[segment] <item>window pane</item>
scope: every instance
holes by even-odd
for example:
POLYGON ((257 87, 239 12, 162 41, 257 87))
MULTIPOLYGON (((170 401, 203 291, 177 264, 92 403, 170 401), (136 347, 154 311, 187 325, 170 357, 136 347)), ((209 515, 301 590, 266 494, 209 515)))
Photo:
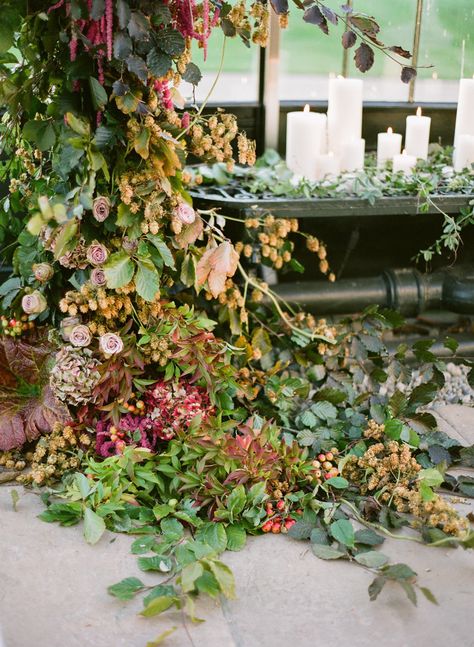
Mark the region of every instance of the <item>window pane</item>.
MULTIPOLYGON (((210 102, 241 102, 256 101, 258 96, 258 72, 259 48, 253 45, 248 49, 239 38, 226 38, 223 70, 216 86, 210 98, 210 102)), ((204 100, 216 78, 221 61, 224 36, 221 28, 215 28, 209 40, 207 58, 204 62, 203 50, 198 48, 197 44, 193 42, 193 61, 200 67, 203 77, 196 89, 196 97, 198 101, 204 100)), ((184 82, 179 90, 187 98, 192 97, 192 86, 184 82)))
MULTIPOLYGON (((329 74, 340 74, 342 70, 343 51, 341 46, 342 24, 337 27, 330 25, 330 36, 323 34, 317 26, 305 23, 302 19, 302 12, 293 9, 290 18, 289 27, 282 35, 280 91, 281 98, 286 100, 319 99, 327 99, 329 74)), ((380 40, 389 45, 400 45, 407 49, 411 49, 413 38, 416 10, 416 0, 397 0, 390 2, 376 3, 372 0, 353 0, 354 11, 374 15, 381 25, 380 40)), ((376 51, 374 67, 367 73, 363 74, 356 69, 353 58, 355 47, 347 52, 348 60, 348 76, 364 78, 364 100, 369 101, 406 101, 408 96, 407 86, 400 81, 400 66, 382 53, 376 51)), ((334 4, 335 9, 340 3, 334 4)))
POLYGON ((415 95, 416 101, 427 101, 456 102, 458 97, 458 81, 460 77, 471 77, 474 73, 474 40, 471 34, 474 17, 474 6, 472 0, 425 0, 422 24, 419 65, 435 65, 430 69, 419 69, 415 95))

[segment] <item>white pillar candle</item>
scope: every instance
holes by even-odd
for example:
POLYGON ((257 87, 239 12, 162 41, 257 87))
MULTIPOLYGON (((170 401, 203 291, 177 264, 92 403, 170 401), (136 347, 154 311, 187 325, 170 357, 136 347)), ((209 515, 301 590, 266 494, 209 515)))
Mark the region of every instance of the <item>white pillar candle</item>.
POLYGON ((352 172, 364 169, 365 155, 365 139, 353 139, 342 146, 341 157, 341 171, 352 172))
POLYGON ((326 144, 327 124, 326 114, 310 112, 309 105, 306 105, 303 111, 293 112, 288 113, 287 120, 286 155, 286 162, 289 169, 296 175, 304 177, 310 180, 315 180, 314 162, 315 156, 323 151, 326 144))
POLYGON ((431 118, 422 115, 421 108, 418 108, 416 115, 407 116, 406 123, 405 146, 407 154, 419 158, 426 160, 428 156, 428 151, 430 134, 431 118))
POLYGON ((407 154, 405 149, 402 154, 395 155, 393 159, 393 172, 403 171, 404 173, 408 175, 413 173, 413 169, 416 165, 417 159, 415 156, 407 154))
POLYGON ((455 157, 454 162, 454 169, 459 172, 466 168, 470 168, 474 161, 474 135, 463 134, 458 137, 455 157))
POLYGON ((402 135, 398 133, 393 133, 393 129, 389 127, 386 133, 378 133, 377 156, 377 167, 384 167, 387 162, 392 160, 395 155, 399 155, 401 153, 402 139, 402 135))
POLYGON ((315 156, 314 165, 315 180, 322 180, 326 178, 330 179, 339 175, 340 173, 340 160, 332 151, 327 154, 320 154, 315 156))
POLYGON ((474 135, 474 78, 472 79, 461 79, 460 82, 456 121, 454 142, 454 146, 457 146, 459 137, 462 135, 474 135))
POLYGON ((334 152, 336 156, 341 154, 343 145, 353 139, 361 139, 362 133, 363 82, 359 79, 350 79, 340 77, 329 79, 328 110, 328 142, 329 150, 334 152))

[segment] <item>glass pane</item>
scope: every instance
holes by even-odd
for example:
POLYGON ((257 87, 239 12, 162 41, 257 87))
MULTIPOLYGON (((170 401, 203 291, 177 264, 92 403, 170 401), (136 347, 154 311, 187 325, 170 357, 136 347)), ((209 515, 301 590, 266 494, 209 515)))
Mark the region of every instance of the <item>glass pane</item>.
POLYGON ((419 65, 434 65, 431 69, 419 69, 415 97, 417 102, 425 101, 456 102, 458 97, 458 81, 460 77, 472 77, 474 73, 474 38, 472 34, 472 27, 474 19, 474 5, 472 0, 425 0, 422 25, 419 65))
MULTIPOLYGON (((292 10, 288 28, 282 35, 280 90, 280 97, 286 100, 327 99, 328 85, 328 75, 342 73, 343 52, 340 39, 343 32, 343 27, 330 25, 330 36, 326 36, 315 26, 302 21, 302 11, 292 10)), ((376 16, 381 26, 380 38, 386 45, 399 45, 411 50, 413 38, 416 10, 416 0, 396 0, 392 2, 376 3, 372 0, 353 0, 354 11, 376 16)), ((364 78, 364 100, 369 101, 406 101, 408 96, 407 86, 400 81, 400 66, 382 53, 377 51, 373 68, 366 74, 359 73, 354 64, 354 48, 348 51, 348 77, 364 78)), ((340 2, 332 6, 336 9, 340 2)))
MULTIPOLYGON (((226 38, 223 68, 213 92, 209 100, 213 102, 243 102, 256 101, 258 96, 258 72, 259 48, 253 45, 248 49, 239 38, 226 38)), ((196 100, 201 101, 206 98, 217 76, 221 61, 224 38, 221 28, 215 28, 209 40, 207 58, 204 62, 203 50, 198 48, 197 44, 193 43, 193 61, 200 67, 203 77, 196 89, 196 100)), ((183 82, 180 91, 187 98, 192 97, 192 85, 183 82)))

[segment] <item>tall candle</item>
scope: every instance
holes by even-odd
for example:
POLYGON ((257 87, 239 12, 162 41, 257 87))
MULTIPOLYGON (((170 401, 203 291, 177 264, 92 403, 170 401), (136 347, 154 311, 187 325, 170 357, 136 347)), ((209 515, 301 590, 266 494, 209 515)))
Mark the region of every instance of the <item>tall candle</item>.
POLYGON ((341 152, 341 170, 343 171, 352 172, 364 169, 365 155, 365 139, 353 139, 343 145, 341 152))
POLYGON ((315 174, 314 163, 315 156, 323 151, 326 144, 327 124, 326 114, 310 112, 309 105, 306 105, 303 111, 293 112, 288 113, 287 122, 286 153, 286 161, 288 167, 294 174, 305 177, 310 180, 316 180, 315 174))
POLYGON ((328 112, 328 138, 329 150, 334 152, 335 156, 341 154, 343 145, 353 139, 361 139, 362 133, 363 82, 359 79, 350 79, 340 77, 329 79, 328 112))
POLYGON ((418 108, 415 116, 412 115, 407 117, 406 122, 405 148, 408 155, 411 155, 426 160, 428 156, 428 151, 430 134, 431 118, 422 115, 421 108, 418 108))
POLYGON ((454 163, 454 167, 455 171, 461 171, 466 168, 470 168, 474 161, 474 135, 462 134, 458 138, 454 163))
POLYGON ((315 160, 314 167, 316 180, 321 180, 334 177, 340 174, 340 160, 332 151, 327 154, 320 154, 315 156, 315 160))
POLYGON ((474 135, 474 78, 472 79, 461 79, 460 81, 455 131, 454 142, 454 161, 456 167, 456 156, 459 143, 459 138, 463 135, 474 135))
POLYGON ((402 154, 395 155, 393 159, 393 172, 397 172, 402 171, 407 175, 413 173, 413 169, 416 165, 417 159, 415 156, 407 154, 405 149, 402 154))
POLYGON ((378 133, 377 156, 377 166, 380 168, 393 159, 395 155, 399 155, 401 151, 402 141, 402 135, 398 133, 393 133, 393 129, 389 127, 386 133, 378 133))

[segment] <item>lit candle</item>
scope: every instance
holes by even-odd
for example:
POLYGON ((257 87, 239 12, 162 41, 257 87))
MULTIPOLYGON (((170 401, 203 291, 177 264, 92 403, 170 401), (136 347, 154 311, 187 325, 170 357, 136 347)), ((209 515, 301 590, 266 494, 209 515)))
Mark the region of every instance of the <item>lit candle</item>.
POLYGON ((327 154, 320 154, 315 156, 314 171, 316 180, 322 180, 326 178, 330 179, 339 175, 340 173, 340 160, 332 151, 327 154))
POLYGON ((454 167, 455 171, 461 171, 466 168, 470 168, 474 161, 474 135, 462 134, 458 138, 454 163, 454 167))
POLYGON ((405 148, 408 155, 409 155, 426 160, 428 156, 428 151, 430 134, 431 118, 422 115, 421 107, 419 107, 415 115, 408 116, 406 120, 405 148))
POLYGON ((415 156, 407 154, 407 150, 403 150, 402 154, 395 155, 393 159, 393 172, 403 171, 404 173, 408 175, 413 173, 413 169, 416 165, 417 159, 415 156))
POLYGON ((454 155, 456 158, 456 152, 459 142, 459 138, 463 135, 474 135, 474 76, 473 79, 461 79, 460 82, 456 121, 454 141, 455 152, 454 155))
POLYGON ((340 155, 344 144, 354 139, 361 139, 362 131, 363 83, 361 79, 350 79, 339 77, 329 79, 328 110, 328 136, 329 150, 333 151, 335 155, 340 155))
POLYGON ((293 112, 288 113, 287 122, 286 153, 286 162, 289 169, 296 175, 305 177, 310 180, 315 180, 314 160, 316 155, 320 153, 325 149, 327 133, 327 119, 325 114, 320 113, 310 112, 309 105, 306 105, 303 111, 293 112))
POLYGON ((377 166, 380 168, 385 166, 386 162, 392 160, 395 155, 399 155, 401 151, 402 141, 402 135, 398 133, 394 133, 392 128, 389 127, 386 133, 378 133, 377 158, 377 166))
POLYGON ((364 169, 365 155, 365 139, 353 139, 342 146, 341 157, 341 171, 353 172, 364 169))

